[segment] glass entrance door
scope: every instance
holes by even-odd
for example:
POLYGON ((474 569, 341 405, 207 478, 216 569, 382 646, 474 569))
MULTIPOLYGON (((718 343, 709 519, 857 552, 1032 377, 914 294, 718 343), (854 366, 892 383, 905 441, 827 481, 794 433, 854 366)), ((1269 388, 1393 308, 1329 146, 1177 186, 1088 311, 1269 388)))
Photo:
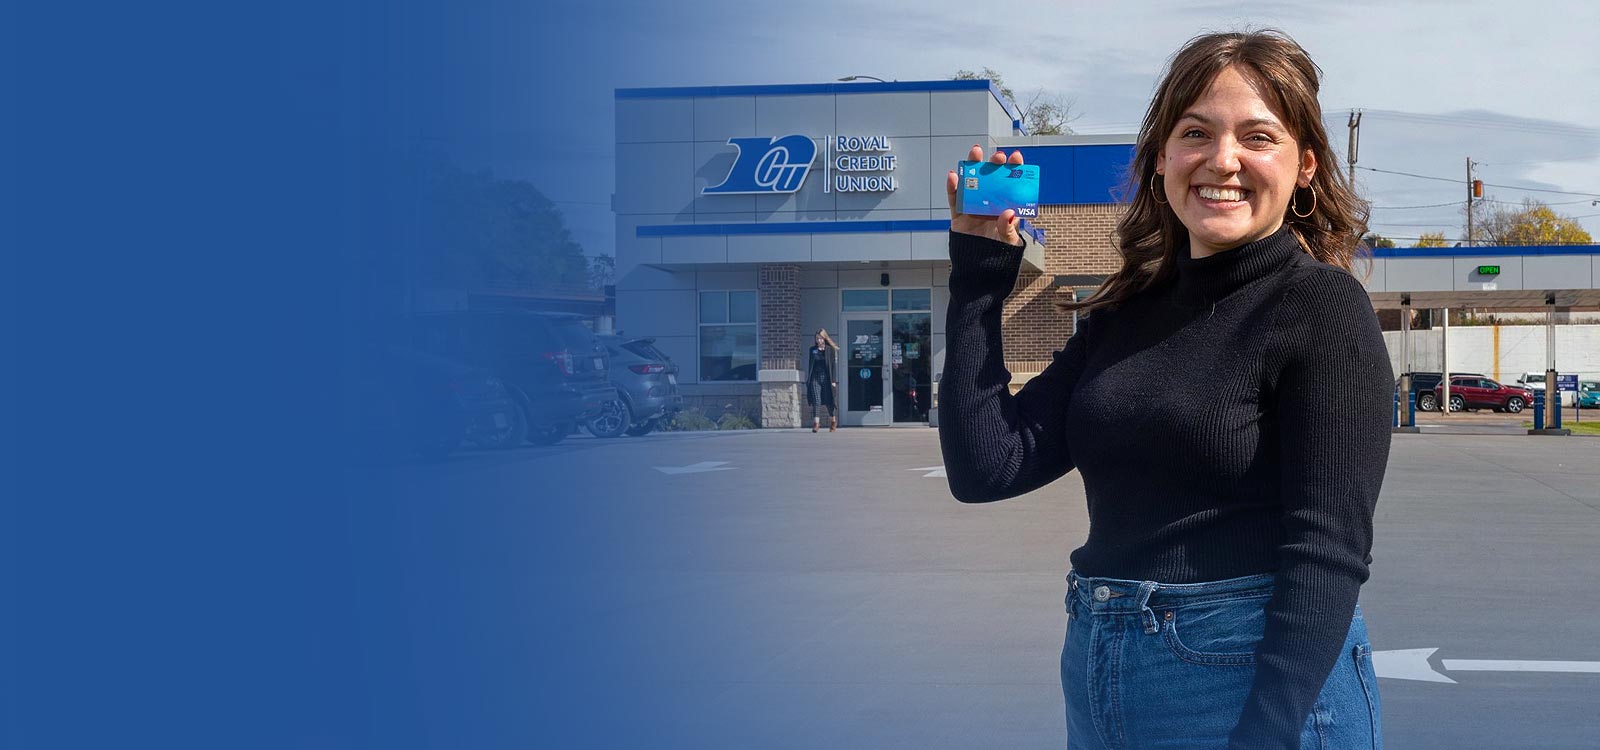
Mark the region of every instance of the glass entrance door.
POLYGON ((892 380, 893 423, 926 423, 931 402, 931 314, 926 312, 893 313, 890 353, 890 368, 892 380))
POLYGON ((886 352, 885 342, 889 327, 888 315, 879 313, 865 314, 844 315, 845 341, 840 342, 845 349, 845 366, 840 381, 843 399, 842 422, 852 425, 889 425, 892 417, 890 406, 893 402, 890 390, 892 379, 889 375, 890 362, 886 352))

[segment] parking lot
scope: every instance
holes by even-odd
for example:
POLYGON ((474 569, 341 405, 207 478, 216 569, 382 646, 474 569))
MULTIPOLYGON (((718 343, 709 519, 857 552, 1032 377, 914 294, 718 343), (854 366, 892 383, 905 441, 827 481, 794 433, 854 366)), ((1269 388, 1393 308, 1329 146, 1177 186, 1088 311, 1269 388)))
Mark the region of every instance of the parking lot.
MULTIPOLYGON (((1486 409, 1445 414, 1435 411, 1416 413, 1416 423, 1425 432, 1437 434, 1491 434, 1524 435, 1533 424, 1534 414, 1532 408, 1516 414, 1496 412, 1486 409)), ((1600 411, 1592 408, 1580 410, 1565 406, 1561 411, 1562 427, 1576 431, 1583 429, 1582 425, 1600 424, 1600 411)))
MULTIPOLYGON (((542 732, 581 737, 587 746, 819 748, 1061 748, 1065 734, 1056 664, 1066 621, 1061 606, 1067 555, 1087 534, 1082 483, 1075 473, 1031 495, 987 506, 961 506, 946 490, 935 429, 665 433, 610 441, 577 436, 555 447, 462 453, 445 462, 406 467, 396 525, 450 558, 462 583, 419 584, 414 596, 428 608, 417 638, 461 641, 461 649, 419 649, 416 659, 457 659, 460 663, 416 666, 429 674, 470 674, 473 663, 525 688, 548 713, 542 732), (473 648, 484 641, 526 640, 513 650, 473 648)), ((1396 435, 1377 518, 1373 568, 1361 599, 1380 669, 1385 741, 1390 748, 1594 748, 1600 733, 1600 477, 1600 438, 1426 433, 1396 435)), ((525 723, 528 706, 502 696, 454 712, 468 686, 444 680, 423 684, 418 699, 440 732, 525 723)))

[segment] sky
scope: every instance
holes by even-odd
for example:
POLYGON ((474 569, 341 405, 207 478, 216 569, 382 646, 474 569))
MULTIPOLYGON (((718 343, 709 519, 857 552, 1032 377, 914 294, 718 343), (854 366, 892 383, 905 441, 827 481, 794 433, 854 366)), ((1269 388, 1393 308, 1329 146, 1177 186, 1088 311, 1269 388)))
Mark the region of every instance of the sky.
POLYGON ((1515 203, 1532 196, 1579 221, 1600 239, 1600 71, 1600 2, 1409 2, 992 2, 795 0, 782 5, 731 0, 696 0, 677 4, 598 1, 558 5, 546 19, 505 19, 501 55, 513 63, 495 68, 508 97, 515 97, 523 71, 569 71, 561 116, 544 110, 523 123, 509 106, 495 127, 455 135, 453 154, 468 165, 532 181, 558 201, 576 238, 590 255, 611 253, 610 183, 558 184, 542 169, 551 159, 587 165, 598 174, 613 175, 611 95, 616 87, 690 86, 828 82, 850 74, 902 80, 944 79, 961 69, 995 68, 1021 98, 1041 89, 1073 101, 1073 130, 1083 134, 1133 133, 1168 58, 1192 36, 1209 31, 1275 27, 1294 36, 1322 68, 1325 123, 1343 165, 1349 110, 1362 109, 1357 183, 1373 206, 1372 229, 1386 236, 1409 239, 1430 231, 1460 238, 1467 158, 1490 199, 1515 203), (560 29, 586 29, 581 45, 560 29))

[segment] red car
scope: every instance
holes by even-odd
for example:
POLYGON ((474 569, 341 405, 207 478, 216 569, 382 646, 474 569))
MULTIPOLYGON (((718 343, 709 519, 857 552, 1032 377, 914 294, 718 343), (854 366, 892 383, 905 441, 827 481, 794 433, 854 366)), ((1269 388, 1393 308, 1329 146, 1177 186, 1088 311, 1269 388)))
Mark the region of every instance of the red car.
MULTIPOLYGON (((1472 409, 1491 408, 1497 412, 1519 413, 1533 402, 1533 392, 1525 388, 1503 385, 1491 379, 1475 376, 1458 376, 1451 376, 1450 387, 1449 408, 1451 412, 1472 409)), ((1443 383, 1433 388, 1435 403, 1443 401, 1443 383)))

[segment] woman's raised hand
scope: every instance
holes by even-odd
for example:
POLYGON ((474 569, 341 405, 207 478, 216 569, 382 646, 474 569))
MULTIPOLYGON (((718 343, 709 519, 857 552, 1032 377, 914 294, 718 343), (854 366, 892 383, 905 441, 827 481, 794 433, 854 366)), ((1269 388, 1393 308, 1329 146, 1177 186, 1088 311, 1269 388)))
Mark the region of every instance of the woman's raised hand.
MULTIPOLYGON (((957 207, 958 181, 961 177, 954 169, 947 173, 946 185, 951 217, 951 230, 998 240, 1010 245, 1021 245, 1021 240, 1017 230, 1018 220, 1013 210, 1008 209, 997 217, 962 214, 957 207)), ((1013 151, 1008 158, 1003 150, 997 150, 987 160, 993 163, 1019 165, 1024 163, 1021 151, 1013 151)), ((974 145, 966 157, 965 161, 982 161, 985 157, 980 145, 974 145)))

